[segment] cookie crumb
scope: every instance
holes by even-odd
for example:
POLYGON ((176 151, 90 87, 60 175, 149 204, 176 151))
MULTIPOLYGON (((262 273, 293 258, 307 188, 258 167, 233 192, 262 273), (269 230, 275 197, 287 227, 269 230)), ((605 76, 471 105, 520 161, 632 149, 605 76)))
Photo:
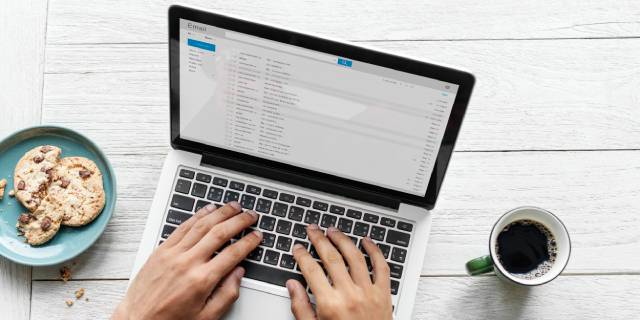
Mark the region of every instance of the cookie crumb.
POLYGON ((82 298, 85 292, 84 288, 81 288, 76 291, 75 292, 75 296, 77 300, 78 298, 78 300, 82 298))
POLYGON ((71 271, 69 267, 65 266, 63 266, 60 270, 60 274, 61 278, 65 283, 69 281, 71 278, 71 271))
POLYGON ((66 300, 65 302, 68 307, 69 307, 73 306, 74 302, 71 300, 66 300))
POLYGON ((14 197, 15 195, 15 190, 13 189, 11 189, 8 194, 10 197, 14 197))
POLYGON ((89 302, 89 299, 87 298, 84 299, 86 300, 84 301, 89 302))
POLYGON ((0 182, 0 200, 2 200, 4 196, 5 188, 7 184, 7 183, 6 179, 1 179, 0 182))

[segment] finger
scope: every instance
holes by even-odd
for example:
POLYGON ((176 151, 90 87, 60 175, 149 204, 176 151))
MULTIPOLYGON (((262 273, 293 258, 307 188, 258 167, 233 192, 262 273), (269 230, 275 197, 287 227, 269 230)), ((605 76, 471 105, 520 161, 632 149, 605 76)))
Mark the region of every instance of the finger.
POLYGON ((286 284, 291 300, 291 310, 294 316, 298 320, 311 320, 316 319, 315 312, 312 307, 308 296, 304 288, 297 280, 289 279, 286 284))
POLYGON ((213 292, 210 298, 204 307, 200 314, 200 319, 219 319, 224 314, 225 314, 232 305, 239 297, 240 284, 245 272, 242 267, 236 267, 231 273, 227 275, 217 288, 213 292))
POLYGON ((232 217, 241 212, 240 204, 236 202, 230 202, 220 208, 219 208, 212 213, 200 219, 192 226, 190 230, 177 245, 185 249, 188 249, 192 247, 202 239, 215 225, 232 217))
POLYGON ((213 226, 201 240, 189 250, 191 254, 204 259, 208 259, 235 235, 238 234, 256 222, 258 218, 256 211, 247 211, 245 212, 234 216, 213 226))
POLYGON ((246 235, 239 240, 227 247, 214 258, 207 262, 206 269, 207 270, 209 284, 213 286, 220 281, 221 277, 220 275, 224 275, 228 273, 240 263, 252 251, 259 245, 262 239, 262 233, 256 230, 246 235))
POLYGON ((365 237, 362 242, 365 249, 367 253, 371 259, 373 269, 374 277, 374 284, 385 290, 390 292, 390 271, 389 266, 386 261, 382 252, 379 248, 369 237, 365 237))
POLYGON ((312 224, 307 227, 307 233, 309 238, 319 255, 333 282, 333 284, 339 287, 348 285, 354 283, 348 273, 343 259, 340 253, 333 245, 316 224, 312 224))
POLYGON ((214 205, 210 204, 197 211, 196 214, 192 216, 180 225, 170 236, 163 244, 166 248, 174 245, 178 243, 188 233, 195 223, 209 214, 215 211, 218 208, 214 205))
POLYGON ((306 281, 315 295, 324 295, 330 292, 331 286, 322 268, 303 246, 299 244, 295 244, 292 251, 295 259, 306 281))
POLYGON ((363 255, 354 244, 349 237, 348 237, 336 228, 332 227, 327 229, 327 235, 332 242, 336 245, 343 257, 347 261, 349 268, 349 272, 354 282, 359 285, 370 285, 371 281, 366 263, 363 255))

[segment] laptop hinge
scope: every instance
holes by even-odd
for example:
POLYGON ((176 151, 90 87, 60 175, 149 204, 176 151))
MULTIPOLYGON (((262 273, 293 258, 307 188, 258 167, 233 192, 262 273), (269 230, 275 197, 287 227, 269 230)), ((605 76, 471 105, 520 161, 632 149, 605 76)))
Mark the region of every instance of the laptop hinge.
POLYGON ((343 184, 337 183, 323 179, 319 179, 315 177, 298 174, 275 168, 252 162, 245 159, 228 157, 205 152, 202 155, 201 166, 209 166, 220 167, 232 170, 292 184, 328 193, 342 196, 365 202, 371 203, 398 210, 400 203, 398 200, 392 198, 381 194, 366 191, 343 184))

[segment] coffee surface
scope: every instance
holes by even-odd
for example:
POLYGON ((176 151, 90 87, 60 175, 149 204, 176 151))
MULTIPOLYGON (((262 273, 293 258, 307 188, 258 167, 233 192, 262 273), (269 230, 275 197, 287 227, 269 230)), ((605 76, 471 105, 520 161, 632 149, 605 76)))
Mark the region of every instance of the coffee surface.
POLYGON ((551 232, 543 225, 537 222, 529 220, 520 220, 507 225, 498 236, 497 241, 496 249, 500 263, 508 272, 520 277, 528 279, 532 279, 543 275, 552 267, 556 254, 556 242, 551 232))

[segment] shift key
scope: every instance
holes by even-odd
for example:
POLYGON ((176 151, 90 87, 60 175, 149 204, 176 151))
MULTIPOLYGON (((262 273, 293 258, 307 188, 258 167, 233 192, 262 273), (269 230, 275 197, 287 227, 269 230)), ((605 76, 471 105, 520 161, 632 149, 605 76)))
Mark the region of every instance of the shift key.
POLYGON ((195 199, 177 194, 174 194, 171 201, 171 205, 172 207, 184 210, 188 212, 192 211, 194 205, 195 199))
POLYGON ((408 247, 410 238, 410 234, 393 230, 389 230, 387 234, 386 241, 388 243, 405 247, 408 247))

